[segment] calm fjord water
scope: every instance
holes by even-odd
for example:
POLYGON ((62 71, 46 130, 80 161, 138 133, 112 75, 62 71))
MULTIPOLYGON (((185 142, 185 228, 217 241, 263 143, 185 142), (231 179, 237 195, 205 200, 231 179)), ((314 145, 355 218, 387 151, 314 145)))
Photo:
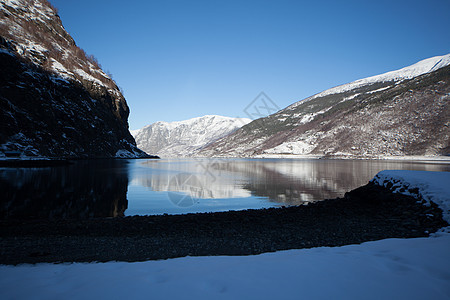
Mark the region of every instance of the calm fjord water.
POLYGON ((101 160, 79 161, 69 165, 41 168, 0 168, 0 219, 47 218, 53 219, 74 218, 111 217, 134 215, 171 214, 236 210, 301 204, 307 202, 343 196, 345 192, 365 184, 379 171, 387 169, 398 169, 440 171, 450 171, 450 163, 362 160, 311 160, 289 159, 218 159, 211 159, 114 160, 101 160))

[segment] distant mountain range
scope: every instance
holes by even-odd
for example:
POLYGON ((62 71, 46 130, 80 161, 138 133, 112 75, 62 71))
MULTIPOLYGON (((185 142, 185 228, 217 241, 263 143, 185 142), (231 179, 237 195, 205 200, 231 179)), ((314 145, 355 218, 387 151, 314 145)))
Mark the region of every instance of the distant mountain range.
POLYGON ((409 67, 356 81, 332 88, 293 104, 269 116, 253 121, 232 133, 204 147, 197 155, 202 156, 259 157, 291 155, 312 155, 338 157, 373 158, 389 156, 408 156, 412 155, 425 156, 450 155, 450 123, 450 54, 423 60, 409 67))
POLYGON ((235 118, 213 115, 204 116, 182 121, 167 123, 169 122, 157 122, 144 127, 142 129, 131 131, 131 133, 134 137, 139 148, 149 153, 155 154, 161 157, 186 157, 193 156, 197 153, 204 147, 213 142, 233 132, 251 121, 250 119, 242 118, 235 118))

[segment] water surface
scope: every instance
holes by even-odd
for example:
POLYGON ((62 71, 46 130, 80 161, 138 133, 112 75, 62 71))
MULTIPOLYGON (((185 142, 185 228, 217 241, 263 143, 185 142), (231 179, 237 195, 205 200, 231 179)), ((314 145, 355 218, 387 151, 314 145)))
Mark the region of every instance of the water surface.
POLYGON ((101 160, 79 161, 69 165, 41 168, 0 168, 0 219, 47 218, 51 219, 74 218, 109 217, 136 215, 171 214, 236 210, 293 205, 343 196, 345 192, 365 184, 379 171, 387 169, 395 169, 441 171, 450 171, 450 163, 443 163, 400 161, 343 160, 253 159, 163 159, 159 160, 101 160))

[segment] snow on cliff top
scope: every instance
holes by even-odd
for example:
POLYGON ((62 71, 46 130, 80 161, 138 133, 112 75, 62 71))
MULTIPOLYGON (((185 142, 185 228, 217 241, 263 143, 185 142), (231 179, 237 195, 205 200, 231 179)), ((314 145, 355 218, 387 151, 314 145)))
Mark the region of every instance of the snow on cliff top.
POLYGON ((223 123, 227 124, 229 123, 242 122, 242 126, 252 121, 251 119, 245 118, 238 118, 228 117, 216 115, 204 115, 206 116, 197 117, 186 120, 180 121, 168 122, 162 121, 158 121, 142 128, 143 129, 133 130, 134 134, 144 129, 158 124, 166 126, 169 130, 183 125, 191 126, 197 123, 199 124, 210 123, 218 124, 223 123))
POLYGON ((60 24, 60 20, 56 9, 52 7, 51 3, 44 0, 0 0, 0 10, 4 15, 0 20, 0 24, 6 28, 3 30, 7 33, 4 37, 14 41, 15 51, 35 64, 59 75, 65 79, 72 79, 78 82, 85 80, 93 84, 106 87, 110 93, 116 96, 120 96, 120 93, 113 83, 111 78, 105 73, 97 63, 94 64, 84 52, 76 46, 65 30, 64 26, 60 24), (46 61, 52 62, 47 66, 43 66, 46 61))
POLYGON ((361 79, 331 88, 300 101, 290 106, 294 107, 302 103, 319 97, 346 92, 354 89, 360 87, 378 82, 399 81, 409 79, 428 73, 435 71, 446 66, 450 65, 450 53, 442 56, 437 56, 422 60, 414 64, 401 69, 361 79))
POLYGON ((391 186, 390 189, 394 192, 413 196, 424 200, 429 203, 431 201, 438 205, 443 211, 443 218, 450 223, 450 172, 413 171, 407 170, 386 170, 378 173, 372 180, 376 184, 387 187, 391 186))
POLYGON ((3 9, 5 5, 15 9, 23 10, 28 18, 39 19, 42 21, 49 19, 57 13, 50 7, 42 5, 41 1, 33 1, 33 2, 21 0, 2 0, 0 3, 0 9, 3 9))

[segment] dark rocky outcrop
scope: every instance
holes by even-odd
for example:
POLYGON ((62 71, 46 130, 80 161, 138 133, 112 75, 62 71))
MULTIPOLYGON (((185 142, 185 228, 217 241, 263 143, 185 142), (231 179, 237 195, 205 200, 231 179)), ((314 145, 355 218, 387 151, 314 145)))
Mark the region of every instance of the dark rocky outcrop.
POLYGON ((64 28, 55 9, 45 0, 22 0, 13 2, 4 2, 0 4, 0 117, 2 121, 0 129, 0 157, 12 152, 24 156, 87 158, 114 157, 147 157, 145 153, 137 148, 135 142, 128 129, 129 108, 118 86, 101 68, 96 59, 79 48, 64 28))

